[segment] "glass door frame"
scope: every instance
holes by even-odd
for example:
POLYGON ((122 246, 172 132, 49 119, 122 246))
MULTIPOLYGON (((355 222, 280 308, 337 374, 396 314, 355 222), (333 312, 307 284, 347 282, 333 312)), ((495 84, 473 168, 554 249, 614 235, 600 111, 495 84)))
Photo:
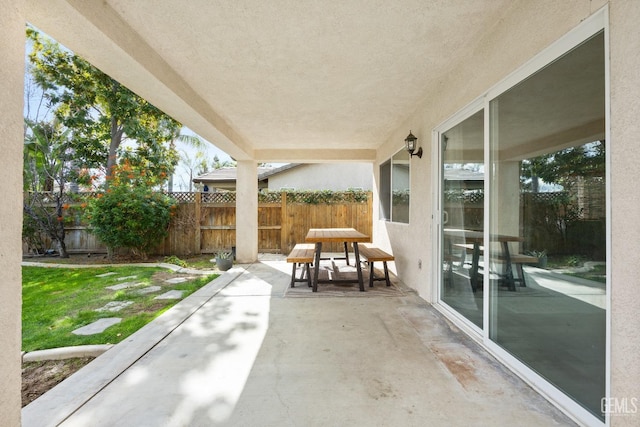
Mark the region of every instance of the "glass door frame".
MULTIPOLYGON (((432 134, 433 145, 435 148, 432 152, 432 164, 437 166, 432 169, 433 176, 432 182, 436 183, 434 194, 434 203, 433 228, 436 238, 432 239, 432 249, 435 256, 435 264, 436 268, 432 269, 434 287, 433 292, 433 301, 436 301, 436 307, 451 318, 456 319, 457 325, 478 342, 483 342, 489 335, 484 333, 485 328, 481 329, 453 308, 443 301, 441 284, 443 279, 442 273, 443 257, 443 225, 442 220, 444 208, 443 187, 443 160, 442 137, 444 133, 480 111, 484 111, 484 129, 485 145, 487 134, 486 130, 487 118, 485 97, 480 97, 459 111, 450 118, 435 128, 432 134)), ((484 179, 484 212, 488 212, 487 207, 486 186, 488 182, 488 172, 485 166, 484 179)), ((486 296, 483 289, 483 325, 487 325, 487 305, 486 296)), ((487 215, 484 215, 484 229, 486 234, 487 215)), ((487 164, 486 157, 483 163, 487 164)))
MULTIPOLYGON (((490 286, 483 286, 483 329, 479 328, 443 301, 441 293, 442 274, 443 210, 443 167, 442 134, 479 111, 484 109, 484 160, 485 164, 484 189, 484 242, 489 241, 491 188, 489 178, 492 161, 490 157, 491 115, 491 102, 505 92, 600 32, 604 31, 605 67, 605 141, 611 141, 610 123, 609 16, 608 6, 604 6, 576 27, 462 109, 434 128, 432 135, 432 176, 433 226, 432 253, 435 267, 432 271, 432 291, 433 305, 455 324, 533 388, 578 422, 591 425, 610 425, 610 415, 605 413, 605 422, 603 423, 577 403, 489 338, 490 324, 490 286)), ((608 262, 606 268, 606 356, 605 360, 606 380, 605 398, 611 397, 611 178, 610 144, 606 149, 605 165, 606 169, 606 236, 606 250, 608 262)), ((484 269, 484 283, 489 283, 489 270, 484 269)))

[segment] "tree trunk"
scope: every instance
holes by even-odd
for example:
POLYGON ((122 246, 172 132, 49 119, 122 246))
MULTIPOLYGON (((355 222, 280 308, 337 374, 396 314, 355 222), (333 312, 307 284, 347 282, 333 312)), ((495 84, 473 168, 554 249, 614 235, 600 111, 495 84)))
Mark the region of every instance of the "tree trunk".
MULTIPOLYGON (((111 138, 108 155, 106 171, 107 177, 113 177, 113 169, 117 163, 117 150, 121 144, 123 132, 122 128, 118 126, 118 122, 116 117, 112 116, 111 119, 111 138)), ((105 183, 105 187, 109 187, 109 182, 108 179, 105 183)))
POLYGON ((57 240, 58 250, 60 258, 69 258, 69 253, 67 252, 66 245, 64 241, 64 240, 57 240))

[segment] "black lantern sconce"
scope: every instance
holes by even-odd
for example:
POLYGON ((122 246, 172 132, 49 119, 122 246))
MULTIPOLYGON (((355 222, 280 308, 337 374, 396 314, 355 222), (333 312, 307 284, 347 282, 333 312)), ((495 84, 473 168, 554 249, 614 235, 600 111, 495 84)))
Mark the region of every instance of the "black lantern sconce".
POLYGON ((409 135, 405 138, 405 147, 406 149, 409 153, 411 157, 416 156, 420 158, 422 157, 422 147, 418 148, 417 152, 414 153, 414 152, 416 148, 417 137, 414 136, 410 131, 409 135))

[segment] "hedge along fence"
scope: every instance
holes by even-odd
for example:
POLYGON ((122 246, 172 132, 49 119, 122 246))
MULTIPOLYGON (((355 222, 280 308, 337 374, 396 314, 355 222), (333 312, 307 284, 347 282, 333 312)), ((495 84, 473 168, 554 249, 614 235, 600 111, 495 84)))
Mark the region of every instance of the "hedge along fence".
MULTIPOLYGON (((258 248, 261 253, 288 253, 296 243, 304 242, 306 234, 310 228, 352 227, 365 234, 372 236, 372 193, 361 191, 336 192, 332 191, 307 191, 303 192, 274 192, 258 193, 258 248)), ((236 245, 236 225, 235 192, 205 193, 169 193, 178 203, 171 223, 168 236, 155 252, 159 255, 174 255, 181 256, 229 250, 236 245)), ((71 253, 106 253, 106 247, 94 237, 82 219, 82 205, 86 197, 95 197, 95 193, 72 196, 69 201, 69 217, 65 222, 67 250, 71 253)), ((323 245, 323 251, 342 251, 343 247, 339 244, 323 245)), ((51 246, 45 237, 45 248, 51 246)), ((24 252, 31 252, 25 244, 24 252)))

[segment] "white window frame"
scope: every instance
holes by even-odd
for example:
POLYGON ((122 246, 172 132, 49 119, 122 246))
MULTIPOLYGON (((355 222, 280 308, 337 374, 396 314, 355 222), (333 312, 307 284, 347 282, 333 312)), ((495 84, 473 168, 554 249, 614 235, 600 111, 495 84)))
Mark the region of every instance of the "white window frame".
POLYGON ((387 177, 389 186, 389 199, 385 199, 386 205, 388 208, 388 218, 380 216, 381 221, 402 225, 409 225, 411 218, 411 177, 412 173, 411 160, 410 156, 407 165, 408 163, 409 174, 408 178, 409 188, 409 204, 408 208, 409 212, 409 219, 405 222, 395 221, 393 217, 393 190, 394 186, 393 169, 394 163, 393 159, 397 154, 402 152, 405 149, 400 149, 396 151, 387 159, 379 165, 380 181, 379 187, 380 199, 381 199, 380 203, 382 207, 382 185, 384 177, 382 173, 382 167, 387 164, 389 168, 389 176, 387 177))
MULTIPOLYGON (((441 186, 442 184, 440 142, 441 134, 464 120, 480 109, 484 108, 484 147, 485 153, 490 153, 490 102, 508 90, 600 32, 604 31, 605 57, 605 137, 607 142, 611 141, 610 122, 610 100, 609 15, 608 6, 604 6, 569 32, 491 88, 471 103, 435 128, 432 134, 432 144, 437 149, 432 150, 433 171, 432 178, 435 184, 432 199, 434 210, 432 225, 434 230, 440 231, 442 214, 441 186)), ((528 384, 578 423, 589 425, 610 425, 610 415, 606 413, 604 423, 515 357, 489 339, 489 324, 490 320, 488 287, 484 287, 483 328, 479 328, 443 302, 440 295, 441 271, 439 267, 432 270, 434 306, 528 384)), ((610 144, 607 144, 605 164, 606 170, 606 199, 607 203, 606 240, 607 263, 606 280, 606 316, 605 397, 610 397, 611 393, 611 223, 611 173, 610 144)), ((485 167, 484 230, 486 242, 489 238, 489 205, 491 198, 489 180, 489 167, 485 167)), ((436 267, 442 264, 441 256, 440 237, 433 238, 432 248, 436 267)), ((489 271, 485 270, 484 283, 489 283, 489 271)), ((485 165, 489 164, 489 159, 485 157, 485 165)))

